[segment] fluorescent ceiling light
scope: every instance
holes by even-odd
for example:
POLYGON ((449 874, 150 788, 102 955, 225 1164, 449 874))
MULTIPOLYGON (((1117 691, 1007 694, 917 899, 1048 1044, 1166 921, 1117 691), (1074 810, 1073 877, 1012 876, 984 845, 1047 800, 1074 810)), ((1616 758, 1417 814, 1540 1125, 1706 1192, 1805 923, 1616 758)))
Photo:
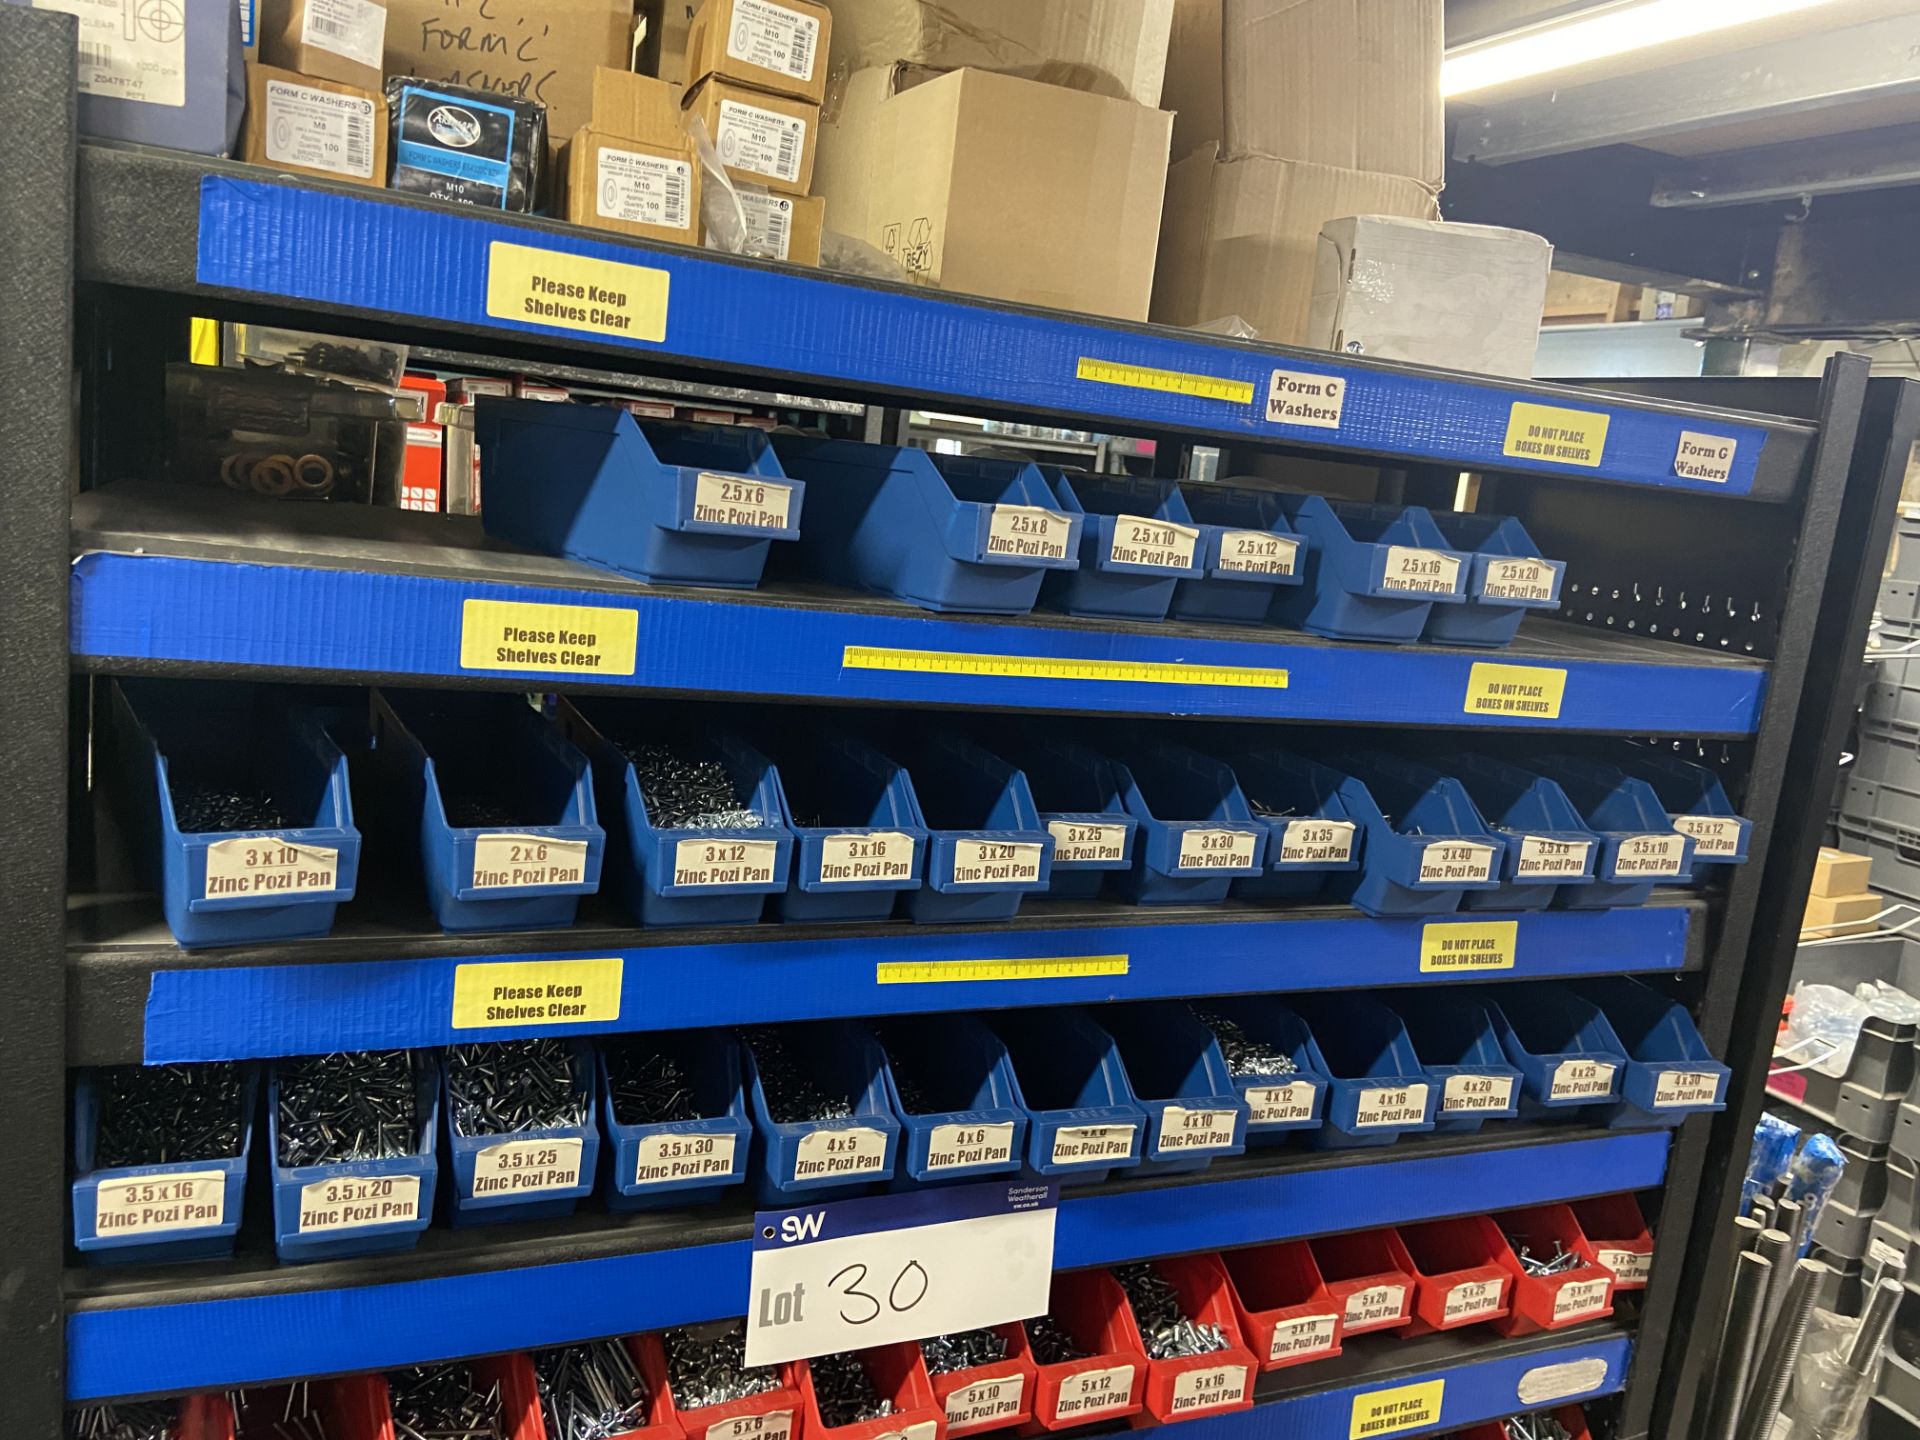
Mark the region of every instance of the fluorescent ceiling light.
POLYGON ((1503 38, 1497 37, 1451 53, 1444 60, 1441 87, 1443 96, 1459 95, 1624 54, 1828 4, 1834 0, 1639 0, 1635 3, 1607 6, 1603 12, 1503 38))

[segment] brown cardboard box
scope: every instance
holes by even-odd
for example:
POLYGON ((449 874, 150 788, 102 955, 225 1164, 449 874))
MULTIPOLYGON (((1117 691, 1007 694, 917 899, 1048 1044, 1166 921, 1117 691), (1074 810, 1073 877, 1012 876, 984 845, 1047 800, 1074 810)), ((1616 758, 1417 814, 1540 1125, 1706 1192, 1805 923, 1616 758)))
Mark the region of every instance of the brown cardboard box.
POLYGON ((1876 928, 1874 918, 1885 906, 1881 897, 1870 891, 1855 894, 1827 896, 1815 895, 1809 897, 1802 919, 1801 933, 1813 932, 1821 938, 1870 932, 1876 928))
POLYGON ((1176 0, 966 0, 962 3, 933 4, 923 0, 832 0, 834 23, 831 59, 835 90, 855 71, 906 62, 945 70, 973 67, 1159 107, 1176 0))
POLYGON ((381 94, 260 64, 248 66, 248 104, 240 142, 240 159, 286 171, 379 187, 387 185, 388 110, 381 94))
POLYGON ((730 177, 786 194, 807 195, 812 188, 820 126, 820 105, 787 97, 771 95, 716 77, 703 81, 687 98, 687 113, 700 118, 730 177))
POLYGON ((260 59, 263 63, 319 79, 327 79, 372 92, 382 89, 382 60, 388 15, 385 0, 260 0, 257 21, 260 59))
POLYGON ((737 193, 746 222, 751 252, 762 257, 815 267, 819 266, 826 203, 823 197, 796 197, 743 190, 737 193))
POLYGON ((1249 153, 1419 179, 1437 190, 1444 180, 1445 147, 1439 77, 1443 49, 1441 0, 1179 0, 1163 103, 1180 114, 1175 152, 1182 157, 1213 142, 1227 157, 1249 153))
POLYGON ((456 82, 547 104, 549 145, 556 150, 578 129, 589 124, 594 67, 629 68, 634 0, 389 0, 384 66, 388 75, 456 82))
POLYGON ((682 108, 684 93, 681 86, 613 67, 596 67, 593 77, 589 126, 597 131, 668 147, 691 146, 686 136, 682 108))
POLYGON ((1310 311, 1321 228, 1330 220, 1359 213, 1438 218, 1433 194, 1415 179, 1256 156, 1221 158, 1209 147, 1174 164, 1169 175, 1151 317, 1158 323, 1193 327, 1236 314, 1256 329, 1261 339, 1280 344, 1308 344, 1310 311))
POLYGON ((823 136, 818 191, 828 202, 838 232, 864 239, 890 254, 917 278, 945 289, 1125 319, 1144 320, 1149 305, 1172 116, 1142 105, 973 69, 938 76, 894 67, 859 72, 849 81, 841 111, 823 136))
POLYGON ((825 95, 832 16, 825 5, 809 0, 707 0, 693 20, 686 42, 685 82, 689 87, 712 75, 771 92, 820 104, 825 95))
POLYGON ((700 209, 700 173, 690 148, 683 141, 662 145, 584 127, 572 137, 563 153, 563 169, 567 179, 564 218, 575 223, 671 243, 696 244, 700 209))
POLYGON ((1871 861, 1869 857, 1831 847, 1822 847, 1818 852, 1810 893, 1815 896, 1827 897, 1853 895, 1865 891, 1870 883, 1871 861))

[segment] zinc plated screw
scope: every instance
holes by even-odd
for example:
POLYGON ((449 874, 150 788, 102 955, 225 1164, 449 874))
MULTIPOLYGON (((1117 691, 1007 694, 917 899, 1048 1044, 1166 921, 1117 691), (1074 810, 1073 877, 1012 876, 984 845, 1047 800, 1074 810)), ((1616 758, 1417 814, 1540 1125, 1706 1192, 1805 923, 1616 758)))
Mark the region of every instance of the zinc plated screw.
POLYGON ((930 1374, 942 1374, 970 1369, 1004 1360, 1007 1354, 1007 1341, 997 1330, 983 1328, 923 1339, 919 1343, 930 1374))
POLYGON ((387 1373, 395 1440, 503 1440, 501 1392, 497 1383, 482 1391, 471 1369, 464 1361, 405 1368, 387 1373))
POLYGON ((1051 1365, 1090 1358, 1091 1352, 1080 1349, 1062 1324, 1050 1313, 1025 1322, 1029 1343, 1037 1363, 1051 1365))
POLYGON ((166 1401, 76 1406, 67 1412, 67 1433, 71 1440, 170 1440, 178 1418, 178 1402, 166 1401))
POLYGON ((643 1427, 650 1394, 626 1347, 618 1340, 602 1340, 534 1352, 532 1359, 549 1440, 608 1440, 643 1427))
POLYGON ((668 1331, 663 1338, 670 1388, 677 1408, 688 1409, 728 1403, 775 1390, 779 1385, 778 1375, 772 1367, 748 1367, 745 1363, 745 1331, 744 1320, 720 1327, 682 1328, 668 1331))
POLYGON ((894 1414, 893 1401, 880 1396, 858 1355, 850 1352, 840 1352, 808 1361, 820 1415, 826 1428, 838 1428, 894 1414))

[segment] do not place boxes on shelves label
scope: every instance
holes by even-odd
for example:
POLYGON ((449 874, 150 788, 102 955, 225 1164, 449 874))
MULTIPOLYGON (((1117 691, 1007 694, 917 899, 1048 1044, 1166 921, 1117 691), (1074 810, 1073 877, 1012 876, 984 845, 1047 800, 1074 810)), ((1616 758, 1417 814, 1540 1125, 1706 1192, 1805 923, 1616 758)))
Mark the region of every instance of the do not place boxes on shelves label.
POLYGON ((1475 662, 1471 667, 1463 708, 1467 715, 1487 715, 1539 719, 1559 719, 1569 672, 1562 668, 1475 662))
POLYGON ((218 1171, 185 1171, 99 1181, 95 1197, 95 1232, 99 1237, 153 1234, 223 1225, 226 1175, 218 1171))
POLYGON ((1517 459, 1596 468, 1602 464, 1610 421, 1609 414, 1541 405, 1528 402, 1513 403, 1503 445, 1503 455, 1517 459))
POLYGON ((1446 973, 1511 970, 1515 967, 1517 957, 1518 921, 1483 921, 1479 922, 1429 922, 1423 926, 1420 943, 1419 968, 1422 973, 1446 973))
POLYGON ((623 959, 613 957, 565 960, 476 962, 456 966, 451 1020, 454 1030, 608 1022, 620 1015, 623 959))
POLYGON ((480 671, 530 671, 547 673, 630 677, 635 673, 639 613, 631 608, 568 605, 476 599, 463 601, 460 643, 460 669, 480 671))
POLYGON ((1440 1422, 1445 1392, 1444 1378, 1360 1394, 1353 1397, 1348 1440, 1364 1440, 1432 1426, 1440 1422))

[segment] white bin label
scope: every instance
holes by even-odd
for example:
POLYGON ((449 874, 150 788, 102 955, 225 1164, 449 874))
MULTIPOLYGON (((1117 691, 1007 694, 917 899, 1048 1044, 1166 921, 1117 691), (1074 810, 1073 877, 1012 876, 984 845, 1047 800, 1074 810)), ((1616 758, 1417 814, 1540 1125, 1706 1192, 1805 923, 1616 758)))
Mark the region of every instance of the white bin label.
POLYGON ((1128 1159, 1132 1155, 1136 1126, 1129 1124, 1064 1127, 1055 1132, 1051 1156, 1052 1164, 1107 1164, 1128 1159))
POLYGON ((1670 1070, 1662 1072, 1656 1082, 1653 1103, 1655 1108, 1707 1105, 1713 1104, 1718 1091, 1720 1077, 1717 1073, 1670 1070))
POLYGON ((1583 1059, 1563 1061, 1555 1069, 1548 1096, 1554 1101, 1576 1099, 1599 1100, 1612 1095, 1616 1067, 1608 1063, 1583 1059))
POLYGON ((1361 1327, 1375 1327, 1394 1322, 1401 1318, 1406 1304, 1406 1286, 1388 1284, 1368 1287, 1352 1293, 1347 1299, 1344 1315, 1346 1327, 1349 1332, 1361 1327))
POLYGON ((152 4, 142 7, 125 0, 32 0, 33 8, 71 14, 78 18, 78 87, 81 93, 168 107, 182 107, 186 102, 186 28, 180 5, 152 4))
POLYGON ((1344 378, 1274 369, 1270 378, 1266 415, 1267 422, 1312 428, 1337 430, 1340 426, 1348 386, 1344 378))
POLYGON ((1072 521, 1067 515, 1044 507, 998 504, 990 510, 986 550, 987 555, 1036 560, 1058 560, 1067 558, 1072 521))
POLYGON ((1495 852, 1491 846, 1467 841, 1439 841, 1427 845, 1422 849, 1417 883, 1447 886, 1486 882, 1491 879, 1495 852))
POLYGON ((955 842, 953 881, 959 885, 1035 883, 1039 880, 1043 846, 1036 843, 959 840, 955 842))
POLYGON ((740 885, 766 885, 772 883, 778 850, 777 841, 746 841, 726 839, 689 839, 676 842, 673 881, 674 885, 707 888, 740 885))
POLYGON ((1443 1322, 1450 1324, 1461 1323, 1499 1311, 1504 1285, 1503 1279, 1490 1279, 1457 1284, 1449 1291, 1443 1307, 1443 1322))
POLYGON ((823 838, 820 879, 823 884, 849 884, 908 880, 913 875, 915 842, 914 837, 898 832, 875 831, 871 832, 830 835, 823 838))
POLYGON ((1555 1296, 1552 1320, 1559 1323, 1589 1316, 1606 1309, 1612 1282, 1604 1277, 1590 1280, 1572 1281, 1562 1286, 1555 1296))
POLYGON ((1323 865, 1344 864, 1352 858, 1353 845, 1357 827, 1355 822, 1318 819, 1299 819, 1288 821, 1282 832, 1280 856, 1281 863, 1323 865))
POLYGON ((1614 874, 1622 878, 1645 879, 1669 878, 1680 875, 1686 850, 1686 837, 1677 833, 1632 836, 1622 841, 1616 855, 1614 874))
POLYGON ((727 98, 720 101, 714 142, 724 165, 792 184, 798 180, 806 148, 807 121, 772 110, 727 98))
POLYGON ((1723 484, 1730 480, 1738 442, 1730 438, 1683 430, 1677 443, 1673 472, 1677 477, 1723 484))
POLYGON ((153 1234, 218 1226, 224 1223, 225 1175, 218 1171, 191 1171, 102 1180, 97 1187, 95 1199, 95 1232, 100 1238, 153 1234))
POLYGON ((338 887, 338 849, 298 844, 272 835, 216 841, 208 846, 203 899, 264 895, 277 897, 330 892, 338 887))
POLYGON ((1058 821, 1048 822, 1048 831, 1055 841, 1054 864, 1085 863, 1124 863, 1128 857, 1128 841, 1130 830, 1128 826, 1058 821))
POLYGON ((1650 1278, 1652 1257, 1648 1252, 1615 1248, 1596 1247, 1596 1262, 1614 1274, 1618 1284, 1643 1284, 1650 1278))
POLYGON ((1516 1082, 1513 1077, 1479 1074, 1458 1074, 1447 1077, 1443 1089, 1441 1111, 1445 1114, 1462 1114, 1504 1112, 1512 1107, 1516 1082))
POLYGON ((794 1431, 793 1412, 789 1410, 780 1410, 763 1414, 742 1416, 712 1424, 706 1431, 707 1440, 791 1440, 794 1431))
POLYGON ((1237 1114, 1232 1110, 1208 1109, 1193 1109, 1170 1104, 1163 1109, 1158 1148, 1159 1152, 1205 1150, 1230 1148, 1234 1142, 1237 1114))
POLYGON ((1261 531, 1244 531, 1230 530, 1222 533, 1217 569, 1222 572, 1286 577, 1294 574, 1298 559, 1298 542, 1292 538, 1261 531))
POLYGON ((1237 870, 1253 867, 1259 837, 1254 832, 1223 829, 1191 829, 1181 832, 1177 866, 1181 870, 1237 870))
POLYGON ((1136 1370, 1131 1365, 1105 1369, 1081 1371, 1067 1375, 1061 1380, 1055 1410, 1056 1417, 1086 1420, 1114 1409, 1126 1407, 1131 1400, 1136 1370))
POLYGON ((472 1196, 476 1199, 570 1189, 579 1185, 583 1142, 578 1136, 545 1140, 513 1140, 490 1146, 476 1153, 472 1196))
POLYGON ((1674 818, 1675 830, 1694 839, 1696 858, 1731 858, 1738 854, 1742 825, 1737 818, 1702 815, 1682 815, 1674 818))
POLYGON ((1553 600, 1558 567, 1551 562, 1538 558, 1506 558, 1489 560, 1481 592, 1482 598, 1489 600, 1545 602, 1553 600))
POLYGON ((790 485, 750 477, 702 472, 696 476, 694 514, 695 522, 768 530, 785 530, 790 522, 792 489, 790 485))
POLYGON ((960 1387, 949 1394, 944 1402, 948 1433, 957 1433, 1019 1414, 1024 1393, 1024 1376, 1013 1375, 1000 1378, 980 1381, 960 1387))
POLYGON ((269 162, 308 168, 365 180, 373 176, 375 136, 375 104, 369 99, 271 79, 265 87, 264 149, 269 162))
POLYGON ((1520 851, 1515 878, 1522 880, 1577 878, 1587 873, 1593 846, 1591 841, 1565 841, 1536 835, 1523 835, 1520 839, 1520 851))
POLYGON ((542 886, 579 885, 584 883, 588 842, 581 840, 564 840, 529 834, 493 833, 477 836, 474 844, 473 889, 497 889, 542 886))
POLYGON ((596 212, 603 218, 670 229, 692 230, 693 221, 691 199, 692 167, 689 161, 602 145, 597 152, 596 212))
POLYGON ((1012 1158, 1013 1122, 987 1124, 943 1124, 934 1126, 930 1137, 926 1168, 930 1171, 952 1170, 1006 1162, 1012 1158))
POLYGON ((1430 1086, 1423 1084, 1415 1084, 1401 1087, 1364 1089, 1359 1094, 1354 1123, 1355 1128, 1414 1125, 1425 1121, 1430 1086))
POLYGON ((1116 518, 1110 550, 1111 563, 1170 569, 1192 569, 1199 535, 1197 529, 1165 521, 1138 516, 1123 514, 1116 518))
POLYGON ((766 0, 734 0, 732 26, 727 39, 727 55, 760 68, 771 70, 804 82, 812 79, 819 45, 820 20, 766 0))
POLYGON ((897 1430, 885 1431, 872 1440, 935 1440, 938 1433, 938 1422, 926 1421, 912 1424, 897 1430))
POLYGON ((385 5, 374 0, 307 0, 302 27, 301 43, 333 52, 357 64, 378 70, 382 65, 387 13, 385 5))
POLYGON ((1169 1415, 1181 1415, 1238 1403, 1245 1399, 1249 1367, 1242 1365, 1221 1365, 1202 1369, 1187 1370, 1175 1377, 1169 1415))
POLYGON ((1314 1116, 1317 1087, 1312 1082, 1296 1081, 1284 1085, 1250 1088, 1242 1093, 1250 1108, 1249 1124, 1263 1124, 1310 1121, 1314 1116))
POLYGON ((1458 593, 1461 587, 1461 562, 1459 556, 1436 550, 1401 546, 1388 546, 1380 587, 1384 590, 1413 594, 1446 595, 1458 593))
POLYGON ((1269 1348, 1268 1361, 1297 1359, 1332 1351, 1339 1317, 1331 1314, 1301 1316, 1275 1324, 1269 1348))
POLYGON ((879 1130, 863 1127, 816 1129, 802 1136, 797 1143, 793 1177, 794 1181, 842 1179, 849 1176, 882 1173, 886 1167, 887 1136, 879 1130))
POLYGON ((701 1180, 722 1180, 732 1177, 738 1136, 731 1134, 703 1134, 663 1132, 643 1136, 638 1143, 633 1183, 642 1186, 701 1180))
POLYGON ((420 1177, 416 1175, 343 1177, 313 1182, 301 1188, 297 1232, 303 1235, 374 1226, 410 1224, 420 1220, 420 1177))

